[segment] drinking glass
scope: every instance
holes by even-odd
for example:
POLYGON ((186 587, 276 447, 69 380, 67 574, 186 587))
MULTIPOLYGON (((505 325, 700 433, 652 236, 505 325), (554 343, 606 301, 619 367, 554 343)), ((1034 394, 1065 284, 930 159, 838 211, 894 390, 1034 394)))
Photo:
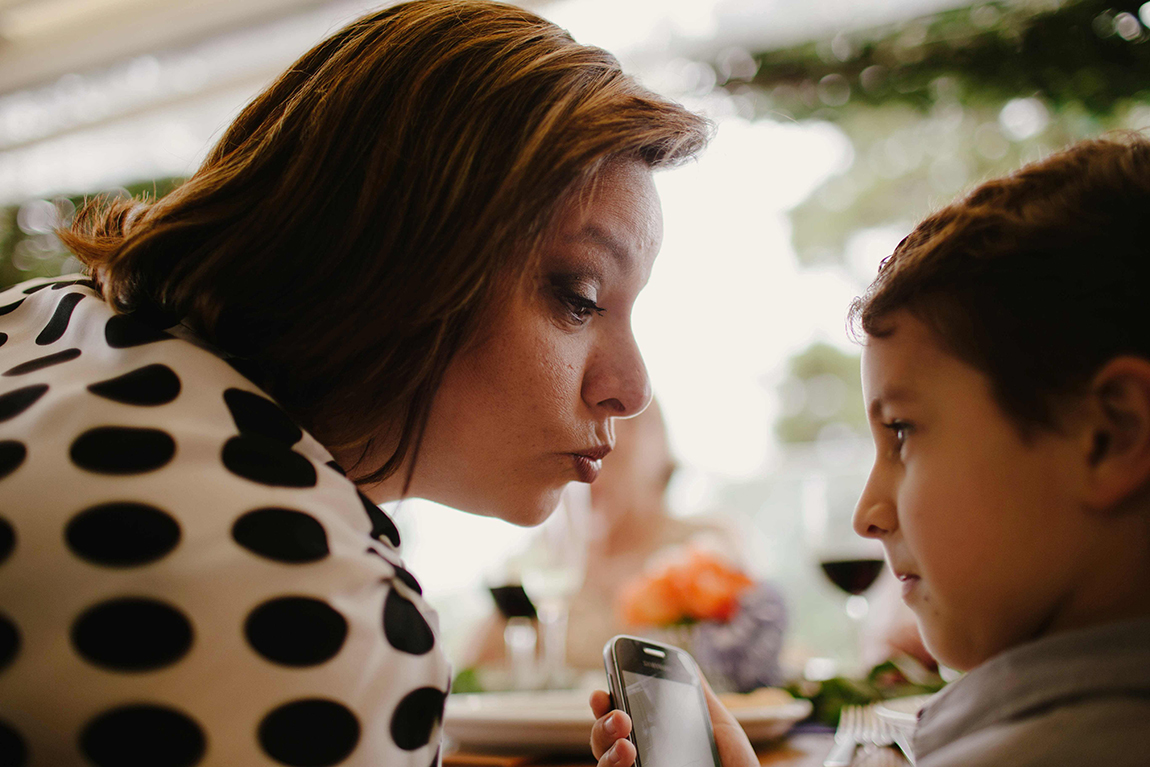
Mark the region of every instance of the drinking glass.
POLYGON ((539 533, 521 560, 523 586, 537 609, 543 644, 543 669, 544 685, 551 687, 562 687, 567 683, 566 652, 567 627, 570 602, 583 584, 586 569, 590 504, 589 485, 571 482, 564 490, 559 507, 539 529, 539 533))
POLYGON ((810 549, 828 580, 845 593, 844 610, 854 626, 857 641, 860 623, 870 611, 865 593, 874 583, 883 570, 884 562, 882 546, 877 540, 860 537, 854 532, 851 521, 855 506, 865 484, 866 476, 860 473, 816 473, 805 479, 802 491, 802 511, 805 534, 810 549))

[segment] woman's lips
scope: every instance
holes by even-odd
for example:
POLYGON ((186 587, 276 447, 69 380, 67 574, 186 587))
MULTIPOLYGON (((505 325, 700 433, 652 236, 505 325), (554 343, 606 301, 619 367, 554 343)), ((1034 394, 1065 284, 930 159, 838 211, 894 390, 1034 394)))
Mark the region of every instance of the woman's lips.
POLYGON ((575 470, 579 478, 579 481, 587 484, 593 483, 600 473, 602 466, 602 458, 596 458, 592 456, 583 454, 572 454, 575 470))

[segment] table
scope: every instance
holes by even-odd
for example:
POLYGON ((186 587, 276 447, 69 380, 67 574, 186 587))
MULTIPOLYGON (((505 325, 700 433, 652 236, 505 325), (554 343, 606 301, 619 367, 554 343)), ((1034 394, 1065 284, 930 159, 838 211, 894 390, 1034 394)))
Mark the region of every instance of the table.
MULTIPOLYGON (((822 767, 823 761, 833 745, 833 735, 821 733, 798 733, 789 736, 776 743, 761 748, 757 751, 762 767, 822 767)), ((443 759, 444 767, 533 767, 537 765, 548 767, 596 767, 591 759, 543 757, 526 755, 510 756, 457 752, 447 753, 443 759)), ((852 767, 905 767, 909 764, 897 749, 887 748, 866 751, 860 748, 857 752, 852 767)))

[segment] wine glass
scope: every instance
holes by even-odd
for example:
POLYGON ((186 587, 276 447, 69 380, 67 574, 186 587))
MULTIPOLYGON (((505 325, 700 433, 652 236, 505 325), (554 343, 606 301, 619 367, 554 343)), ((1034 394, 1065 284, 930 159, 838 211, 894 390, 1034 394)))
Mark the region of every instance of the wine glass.
POLYGON ((567 626, 570 602, 583 584, 587 559, 588 531, 590 520, 590 499, 589 486, 582 483, 571 483, 565 488, 558 508, 539 529, 539 533, 520 561, 523 586, 536 607, 543 641, 543 674, 545 686, 562 687, 567 682, 566 655, 567 626))
POLYGON ((825 576, 846 595, 844 610, 854 626, 857 640, 860 624, 870 611, 865 593, 876 581, 884 566, 883 549, 877 540, 860 537, 854 532, 851 521, 856 503, 865 484, 865 474, 845 472, 836 474, 822 473, 813 474, 804 481, 802 491, 802 515, 808 546, 816 557, 825 576))

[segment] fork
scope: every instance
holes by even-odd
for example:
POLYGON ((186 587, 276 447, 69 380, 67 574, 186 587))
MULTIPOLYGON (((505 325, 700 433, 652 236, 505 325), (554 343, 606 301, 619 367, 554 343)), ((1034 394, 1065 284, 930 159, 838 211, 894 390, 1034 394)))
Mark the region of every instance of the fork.
POLYGON ((883 747, 893 745, 895 740, 893 729, 877 715, 874 704, 860 709, 861 721, 857 727, 856 738, 860 743, 876 747, 883 747))
POLYGON ((892 728, 875 714, 875 706, 844 706, 841 712, 839 727, 835 735, 835 745, 824 763, 824 767, 849 767, 853 761, 857 745, 864 745, 871 751, 876 748, 890 746, 895 740, 892 728))
POLYGON ((860 740, 860 730, 863 724, 863 711, 861 706, 843 706, 840 713, 839 724, 834 736, 835 744, 823 763, 824 767, 849 767, 853 759, 855 750, 860 740))

